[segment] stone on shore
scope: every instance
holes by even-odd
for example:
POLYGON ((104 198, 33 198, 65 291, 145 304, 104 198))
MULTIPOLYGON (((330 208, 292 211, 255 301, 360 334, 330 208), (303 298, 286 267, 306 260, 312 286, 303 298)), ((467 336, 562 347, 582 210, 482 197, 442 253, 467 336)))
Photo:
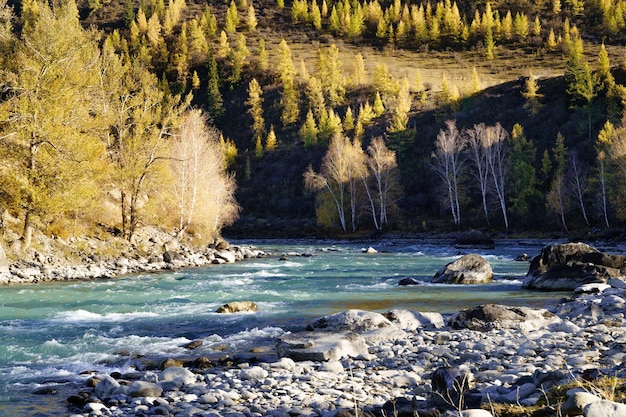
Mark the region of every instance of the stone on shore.
POLYGON ((606 400, 602 400, 586 405, 583 409, 583 417, 626 417, 626 404, 617 403, 612 401, 606 400))
POLYGON ((535 257, 532 261, 523 284, 523 288, 546 290, 573 290, 584 285, 597 283, 606 284, 609 279, 623 277, 626 272, 626 257, 619 255, 613 255, 605 254, 584 243, 569 243, 545 246, 542 250, 541 254, 535 257))
POLYGON ((439 270, 432 279, 432 283, 461 284, 478 284, 491 282, 493 279, 493 272, 490 264, 481 256, 477 254, 469 254, 449 263, 439 270))
POLYGON ((392 326, 392 323, 383 315, 379 313, 362 310, 352 309, 350 310, 327 316, 322 317, 314 321, 307 326, 307 330, 343 331, 360 332, 364 332, 385 327, 392 326))
POLYGON ((370 357, 367 344, 362 336, 352 333, 316 332, 302 332, 294 334, 290 334, 279 337, 276 341, 276 349, 277 355, 281 358, 285 357, 297 361, 317 361, 321 362, 331 360, 336 361, 348 358, 366 358, 370 357))
POLYGON ((259 312, 259 306, 255 303, 250 301, 237 301, 233 302, 229 302, 219 307, 216 311, 216 313, 224 314, 229 313, 255 312, 259 312))
POLYGON ((462 310, 449 320, 448 325, 455 329, 467 329, 481 331, 485 332, 496 329, 514 329, 526 332, 532 331, 548 325, 560 322, 558 317, 544 309, 534 309, 526 307, 512 307, 495 304, 487 304, 473 308, 462 310))

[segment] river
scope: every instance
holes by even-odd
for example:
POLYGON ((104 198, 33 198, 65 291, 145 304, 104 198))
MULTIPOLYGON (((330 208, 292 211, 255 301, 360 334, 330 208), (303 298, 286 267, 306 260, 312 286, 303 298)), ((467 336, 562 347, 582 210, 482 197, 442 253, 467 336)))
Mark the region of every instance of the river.
POLYGON ((512 305, 541 306, 559 299, 563 294, 521 290, 522 280, 528 269, 528 262, 517 262, 513 259, 522 253, 537 255, 545 242, 498 241, 495 249, 471 251, 483 255, 492 265, 496 278, 493 284, 466 286, 429 284, 430 280, 437 270, 466 251, 460 251, 442 242, 414 240, 390 240, 364 243, 291 241, 258 241, 251 244, 276 256, 222 265, 128 276, 113 279, 6 287, 0 288, 0 416, 65 416, 68 412, 64 399, 86 381, 85 370, 106 373, 128 371, 134 364, 132 359, 142 355, 170 357, 189 353, 181 346, 193 340, 202 340, 204 344, 193 353, 208 356, 240 351, 268 341, 284 332, 300 329, 308 320, 348 309, 363 309, 382 312, 396 308, 452 314, 464 308, 490 302, 512 305), (252 300, 260 306, 260 313, 223 315, 214 312, 221 304, 238 300, 252 300), (398 280, 409 276, 423 282, 420 286, 397 286, 398 280), (56 391, 57 395, 33 395, 43 387, 56 391), (375 254, 367 254, 362 251, 370 245, 379 251, 375 254), (280 261, 278 254, 293 253, 280 261))

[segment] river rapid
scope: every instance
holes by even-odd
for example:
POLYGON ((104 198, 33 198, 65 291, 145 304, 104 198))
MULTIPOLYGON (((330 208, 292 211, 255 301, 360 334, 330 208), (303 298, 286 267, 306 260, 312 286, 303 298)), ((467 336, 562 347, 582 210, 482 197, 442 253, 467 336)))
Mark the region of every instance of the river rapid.
POLYGON ((193 353, 214 358, 246 350, 257 345, 271 343, 271 339, 288 331, 298 330, 311 319, 349 309, 361 309, 383 312, 396 308, 452 314, 462 309, 489 302, 540 307, 556 301, 567 294, 525 291, 520 288, 529 263, 515 260, 522 252, 534 257, 547 242, 498 241, 495 249, 471 251, 482 255, 491 263, 495 276, 495 283, 469 286, 429 284, 438 269, 469 251, 455 249, 446 242, 413 240, 391 240, 374 242, 264 241, 242 243, 272 253, 269 257, 228 264, 128 276, 113 279, 6 287, 0 288, 0 416, 63 416, 68 414, 65 398, 77 391, 87 378, 86 371, 105 373, 130 371, 138 356, 165 357, 183 356, 189 353, 182 345, 194 340, 202 340, 204 344, 193 353), (257 314, 218 314, 214 311, 225 302, 238 301, 255 301, 261 309, 257 314), (422 282, 420 286, 398 286, 398 280, 409 276, 422 282), (363 253, 369 245, 378 250, 376 254, 363 253), (41 389, 57 394, 32 394, 41 389), (285 260, 280 260, 280 254, 288 254, 285 260))

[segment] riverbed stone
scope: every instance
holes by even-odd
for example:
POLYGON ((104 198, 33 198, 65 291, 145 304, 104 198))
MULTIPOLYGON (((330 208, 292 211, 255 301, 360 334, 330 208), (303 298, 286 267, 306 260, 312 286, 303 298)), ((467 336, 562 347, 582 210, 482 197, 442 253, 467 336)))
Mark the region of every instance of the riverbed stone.
POLYGON ((501 329, 518 329, 526 332, 540 328, 560 321, 558 317, 544 309, 536 309, 525 307, 513 307, 496 304, 488 304, 462 310, 448 320, 448 325, 456 329, 461 329, 465 328, 473 330, 486 331, 501 329))
POLYGON ((583 408, 583 417, 626 417, 626 404, 623 404, 607 400, 599 400, 601 401, 594 402, 587 405, 583 408))
POLYGON ((120 384, 115 379, 108 375, 103 375, 95 386, 94 389, 94 393, 97 397, 101 398, 105 396, 113 393, 119 388, 120 384))
POLYGON ((133 381, 128 387, 127 394, 132 397, 158 397, 163 393, 163 388, 156 384, 145 381, 133 381))
POLYGON ((563 403, 561 407, 561 411, 564 416, 577 416, 582 415, 584 407, 601 399, 597 396, 585 391, 579 391, 574 393, 563 403))
POLYGON ((256 312, 258 312, 259 308, 257 304, 251 301, 233 301, 235 302, 230 302, 223 305, 218 308, 216 312, 221 314, 228 313, 256 312))
POLYGON ((433 277, 432 283, 459 284, 478 284, 491 282, 493 279, 493 271, 490 264, 481 256, 477 254, 469 254, 449 263, 440 269, 433 277))

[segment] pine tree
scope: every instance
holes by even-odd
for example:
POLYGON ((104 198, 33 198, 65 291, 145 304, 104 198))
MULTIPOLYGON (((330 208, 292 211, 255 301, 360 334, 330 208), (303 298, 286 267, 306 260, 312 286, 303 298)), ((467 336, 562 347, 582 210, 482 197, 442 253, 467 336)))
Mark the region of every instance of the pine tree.
POLYGON ((268 151, 274 151, 276 148, 278 143, 276 135, 274 129, 273 125, 270 125, 270 130, 267 136, 265 150, 268 151))
POLYGON ((493 34, 491 28, 492 27, 488 27, 485 35, 485 39, 486 57, 490 61, 494 59, 495 47, 495 42, 493 38, 493 34))
POLYGON ((310 8, 309 16, 310 16, 312 26, 317 30, 321 30, 322 28, 322 18, 320 9, 317 3, 317 0, 312 0, 312 2, 310 8))
POLYGON ((258 42, 258 54, 257 58, 260 71, 267 71, 269 66, 269 55, 266 49, 265 44, 265 40, 261 37, 258 42))
POLYGON ((372 109, 375 116, 375 117, 379 117, 382 116, 385 110, 385 107, 382 100, 380 93, 377 91, 375 97, 374 103, 372 109))
POLYGON ((258 23, 256 16, 255 8, 254 7, 251 3, 248 7, 246 20, 246 24, 249 32, 253 32, 256 30, 258 23))
POLYGON ((522 94, 526 100, 524 107, 532 116, 538 113, 542 106, 539 101, 539 99, 544 96, 538 92, 539 88, 532 72, 533 71, 529 71, 529 75, 525 83, 525 89, 522 94))
POLYGON ((367 77, 365 65, 365 61, 362 54, 360 52, 355 55, 354 67, 352 81, 355 86, 362 86, 366 84, 366 77, 367 77))
POLYGON ((472 79, 471 84, 470 91, 472 95, 476 94, 482 90, 481 84, 476 67, 473 67, 472 72, 472 79))
POLYGON ((223 99, 220 90, 220 81, 217 63, 213 54, 209 51, 207 64, 208 68, 207 102, 207 108, 211 116, 215 119, 219 118, 222 114, 224 110, 223 107, 223 99))
POLYGON ((223 29, 220 33, 219 45, 218 47, 217 56, 220 58, 225 58, 229 56, 231 52, 231 47, 226 33, 223 29))
POLYGON ((224 30, 227 33, 232 33, 236 32, 239 24, 239 20, 237 7, 234 1, 235 0, 231 0, 230 4, 227 10, 226 14, 224 30))
POLYGON ((278 48, 278 61, 277 70, 283 86, 283 93, 281 102, 283 111, 281 117, 282 122, 285 126, 293 124, 297 121, 299 114, 299 103, 298 92, 295 85, 295 71, 291 55, 291 51, 286 41, 282 39, 278 48))
POLYGON ((536 172, 534 167, 534 163, 536 156, 536 149, 531 141, 527 140, 525 136, 521 125, 515 124, 511 133, 509 151, 510 177, 510 191, 511 211, 520 218, 524 217, 529 213, 531 208, 539 201, 541 194, 538 192, 536 172))
POLYGON ((263 92, 257 80, 254 78, 249 82, 248 93, 248 99, 245 104, 249 107, 248 112, 253 117, 253 124, 252 128, 253 132, 253 137, 257 139, 263 136, 265 129, 265 121, 263 115, 263 92))
POLYGON ((426 103, 427 97, 426 89, 423 82, 421 72, 418 67, 416 70, 415 79, 415 89, 418 95, 418 100, 421 105, 423 105, 426 103))
POLYGON ((343 126, 343 130, 345 131, 349 131, 353 130, 355 126, 355 122, 353 113, 351 105, 347 107, 346 113, 344 117, 343 126))
POLYGON ((299 133, 300 138, 304 145, 307 149, 313 146, 317 143, 318 132, 318 128, 316 123, 315 118, 311 109, 307 113, 305 121, 302 127, 300 128, 299 133))
POLYGON ((257 136, 256 138, 255 145, 255 155, 257 159, 258 159, 262 158, 264 153, 264 149, 262 144, 262 140, 261 136, 257 136))
POLYGON ((396 99, 396 104, 394 109, 391 123, 388 129, 391 132, 401 132, 407 129, 409 118, 409 113, 411 108, 412 102, 410 91, 409 82, 406 76, 401 83, 399 93, 396 99))

